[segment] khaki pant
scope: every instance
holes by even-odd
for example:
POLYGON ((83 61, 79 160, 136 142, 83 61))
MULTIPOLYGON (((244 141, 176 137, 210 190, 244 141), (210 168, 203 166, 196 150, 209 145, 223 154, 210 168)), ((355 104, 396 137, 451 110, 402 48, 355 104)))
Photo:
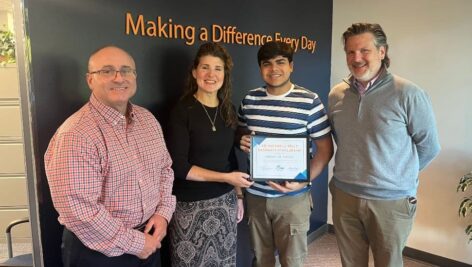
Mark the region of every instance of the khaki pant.
POLYGON ((275 252, 278 251, 280 264, 284 267, 294 267, 303 266, 303 261, 307 254, 307 232, 309 229, 309 218, 311 213, 312 203, 310 191, 298 195, 273 198, 268 198, 256 196, 249 193, 247 195, 247 213, 249 221, 250 237, 252 247, 254 254, 253 266, 258 267, 271 267, 275 266, 275 252))
POLYGON ((397 200, 373 200, 356 197, 346 193, 337 188, 332 181, 330 184, 330 190, 333 197, 333 222, 336 236, 341 256, 342 265, 345 267, 367 267, 369 259, 369 246, 373 252, 374 263, 376 267, 399 267, 403 266, 402 252, 412 228, 416 210, 416 199, 410 199, 406 198, 397 200))

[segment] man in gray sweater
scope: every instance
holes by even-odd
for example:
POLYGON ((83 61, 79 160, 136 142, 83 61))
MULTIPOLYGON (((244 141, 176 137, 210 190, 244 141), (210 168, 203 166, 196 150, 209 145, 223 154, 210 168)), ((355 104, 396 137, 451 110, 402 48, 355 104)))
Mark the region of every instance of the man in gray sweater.
POLYGON ((328 113, 337 146, 333 178, 330 183, 330 188, 333 198, 333 221, 343 266, 368 267, 369 246, 373 253, 375 266, 403 266, 402 251, 410 234, 416 210, 416 198, 419 171, 426 167, 440 151, 435 121, 429 96, 423 90, 413 83, 388 72, 389 63, 387 37, 379 24, 357 23, 348 28, 343 35, 343 40, 347 63, 351 75, 332 89, 329 95, 329 104, 328 113))

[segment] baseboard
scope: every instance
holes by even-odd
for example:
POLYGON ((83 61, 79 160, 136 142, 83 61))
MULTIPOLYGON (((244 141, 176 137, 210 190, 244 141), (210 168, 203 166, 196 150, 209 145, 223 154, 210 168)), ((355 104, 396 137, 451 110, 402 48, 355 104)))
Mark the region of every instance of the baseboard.
POLYGON ((426 252, 415 249, 409 247, 405 247, 403 251, 403 255, 407 257, 425 262, 439 266, 458 267, 471 267, 472 265, 466 263, 460 262, 447 258, 436 255, 426 252))
POLYGON ((322 236, 326 233, 328 232, 329 225, 327 224, 325 224, 309 234, 308 233, 307 239, 307 243, 309 244, 315 240, 322 236))
POLYGON ((335 234, 334 227, 332 224, 327 224, 328 226, 328 232, 332 234, 335 234))
MULTIPOLYGON (((408 247, 405 247, 403 254, 405 256, 415 260, 418 260, 439 266, 458 267, 472 267, 472 265, 466 263, 460 262, 447 258, 436 255, 426 252, 408 247)), ((334 228, 332 224, 327 224, 319 229, 323 228, 324 232, 317 236, 314 240, 323 234, 327 232, 332 234, 336 234, 334 228)))

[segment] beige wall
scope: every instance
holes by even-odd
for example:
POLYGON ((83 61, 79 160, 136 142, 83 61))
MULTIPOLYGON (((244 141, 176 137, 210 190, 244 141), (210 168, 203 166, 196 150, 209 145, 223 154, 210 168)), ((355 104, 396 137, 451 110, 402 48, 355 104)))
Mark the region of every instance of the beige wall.
MULTIPOLYGON (((348 74, 340 38, 345 29, 354 22, 373 22, 380 23, 386 32, 390 48, 389 55, 392 62, 390 71, 413 81, 423 87, 431 96, 438 126, 442 151, 429 167, 420 174, 419 201, 416 220, 407 245, 409 247, 462 262, 472 264, 472 243, 468 245, 464 230, 466 225, 472 223, 472 216, 467 219, 458 218, 458 206, 464 194, 455 192, 459 177, 472 169, 472 91, 470 87, 472 83, 472 29, 472 0, 403 0, 389 1, 367 0, 334 0, 333 17, 332 73, 331 84, 335 84, 348 74)), ((331 224, 331 206, 329 201, 328 219, 331 224)))
MULTIPOLYGON (((5 228, 11 221, 28 216, 28 205, 25 174, 25 169, 20 107, 18 71, 15 64, 11 64, 4 66, 0 64, 0 152, 0 243, 5 242, 5 228)), ((9 1, 1 0, 0 5, 0 25, 2 30, 12 30, 13 26, 11 4, 9 1)), ((23 242, 30 242, 31 237, 29 224, 23 224, 12 229, 12 236, 14 241, 23 242)))
MULTIPOLYGON (((28 205, 25 174, 24 156, 22 135, 20 103, 18 92, 18 76, 15 64, 11 64, 7 66, 0 66, 0 136, 0 242, 5 242, 5 229, 9 222, 21 218, 28 216, 28 205)), ((12 234, 14 241, 23 242, 29 242, 31 236, 28 224, 24 224, 13 229, 12 234)))

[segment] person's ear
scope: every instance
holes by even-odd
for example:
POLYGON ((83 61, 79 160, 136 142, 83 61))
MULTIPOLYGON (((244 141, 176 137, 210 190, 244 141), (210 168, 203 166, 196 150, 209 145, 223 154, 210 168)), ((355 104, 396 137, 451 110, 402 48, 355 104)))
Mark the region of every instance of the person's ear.
POLYGON ((91 74, 87 73, 85 77, 86 80, 90 90, 92 91, 93 85, 92 87, 93 78, 93 74, 91 74))

